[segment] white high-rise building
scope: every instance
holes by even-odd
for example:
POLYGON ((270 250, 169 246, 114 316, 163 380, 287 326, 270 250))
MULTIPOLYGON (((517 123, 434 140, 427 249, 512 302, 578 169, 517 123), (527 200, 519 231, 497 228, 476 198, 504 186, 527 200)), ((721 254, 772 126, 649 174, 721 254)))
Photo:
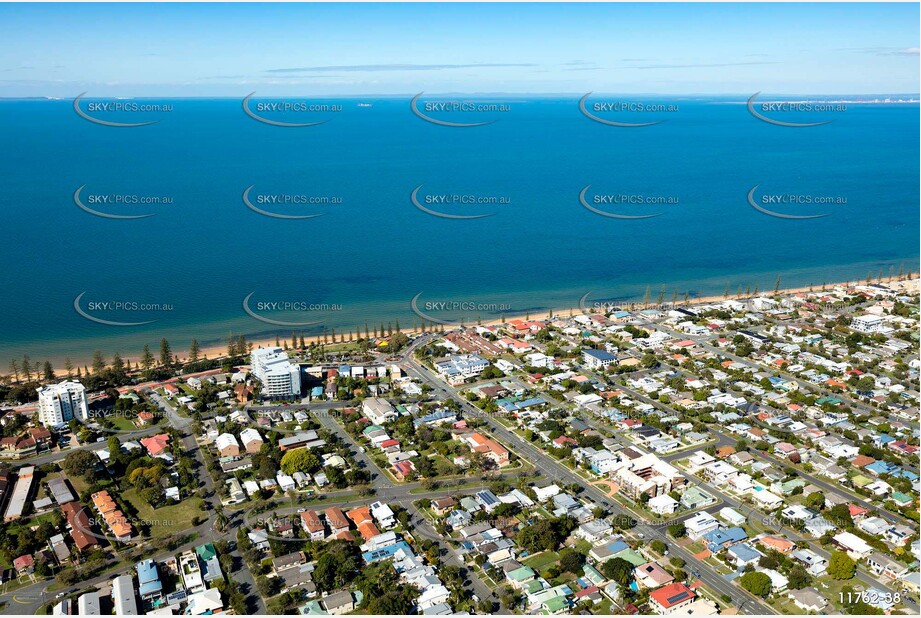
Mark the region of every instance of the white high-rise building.
POLYGON ((77 381, 65 381, 58 384, 50 385, 37 389, 39 409, 38 418, 39 422, 47 427, 52 427, 66 423, 72 419, 86 420, 88 416, 88 411, 85 393, 85 387, 77 381))
POLYGON ((286 353, 279 347, 253 349, 251 357, 252 373, 262 384, 262 395, 267 398, 292 398, 300 395, 301 391, 300 365, 291 363, 286 353))

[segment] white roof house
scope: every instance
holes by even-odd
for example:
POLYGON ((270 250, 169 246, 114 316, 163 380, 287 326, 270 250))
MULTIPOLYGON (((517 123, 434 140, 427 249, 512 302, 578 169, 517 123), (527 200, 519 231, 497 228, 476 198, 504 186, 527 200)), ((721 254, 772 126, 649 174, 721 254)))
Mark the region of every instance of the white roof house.
POLYGON ((113 580, 112 585, 112 598, 116 615, 138 615, 138 611, 132 575, 121 575, 113 580))
POLYGON ((279 471, 276 476, 276 479, 282 491, 285 492, 295 489, 296 485, 294 478, 279 471))
POLYGON ((783 499, 775 494, 763 488, 761 491, 752 491, 751 494, 753 498, 759 505, 772 509, 777 507, 783 504, 783 499))
POLYGON ((220 591, 216 588, 211 588, 188 596, 186 614, 191 615, 209 615, 220 612, 223 608, 220 591))
POLYGON ((833 537, 833 542, 847 552, 852 558, 859 559, 864 559, 873 552, 873 548, 862 539, 850 532, 841 532, 833 537))
POLYGON ((685 521, 685 527, 688 535, 692 540, 696 540, 705 534, 719 528, 719 522, 713 516, 703 510, 685 521))
POLYGON ((381 502, 375 502, 369 506, 371 513, 374 518, 382 528, 390 528, 396 525, 393 511, 388 505, 381 502))
POLYGON ((659 514, 672 514, 676 509, 679 502, 667 494, 660 494, 649 499, 647 506, 651 512, 659 514))
POLYGON ((371 422, 378 425, 382 425, 397 418, 397 414, 393 406, 386 399, 374 397, 368 397, 362 403, 362 412, 371 422))
POLYGON ((734 525, 739 526, 743 525, 746 521, 746 517, 731 507, 725 507, 719 510, 719 516, 726 521, 734 525))
POLYGON ((244 447, 248 450, 250 449, 250 444, 261 444, 263 441, 262 437, 256 429, 249 427, 244 429, 240 433, 240 439, 244 447))
POLYGON ((539 502, 543 502, 559 494, 561 490, 556 484, 553 484, 542 488, 535 487, 534 489, 536 497, 539 502))
POLYGON ((229 433, 225 433, 218 436, 215 441, 215 446, 219 452, 229 447, 235 447, 239 450, 239 443, 234 435, 229 433))

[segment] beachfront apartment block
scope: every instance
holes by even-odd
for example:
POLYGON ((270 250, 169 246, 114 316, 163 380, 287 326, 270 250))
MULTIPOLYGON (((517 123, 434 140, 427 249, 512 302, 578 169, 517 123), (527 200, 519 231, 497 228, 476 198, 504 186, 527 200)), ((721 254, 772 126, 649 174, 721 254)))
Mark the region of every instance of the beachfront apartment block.
POLYGON ((88 411, 84 385, 77 381, 65 381, 58 384, 47 385, 38 389, 38 419, 41 424, 47 427, 55 427, 66 423, 72 419, 86 420, 88 416, 88 411))
POLYGON ((438 360, 434 364, 436 370, 449 384, 456 385, 463 383, 467 379, 472 378, 480 375, 489 365, 488 361, 475 354, 454 355, 448 358, 438 360))
POLYGON ((864 333, 873 333, 880 332, 885 325, 881 316, 870 314, 858 315, 853 318, 850 326, 853 330, 864 333))
POLYGON ((631 499, 636 500, 643 494, 653 497, 671 492, 686 485, 687 479, 675 468, 666 462, 651 454, 645 454, 631 461, 627 464, 615 470, 611 475, 612 479, 620 485, 621 491, 631 499))
POLYGON ((291 363, 287 355, 281 347, 274 346, 266 348, 258 348, 252 351, 251 357, 252 373, 262 383, 262 397, 272 399, 286 399, 301 395, 301 378, 299 365, 291 363))
POLYGON ((583 360, 586 366, 591 369, 602 369, 617 361, 617 356, 604 350, 590 349, 585 349, 583 352, 583 360))
POLYGON ((116 615, 122 616, 131 615, 138 615, 138 609, 132 575, 125 574, 115 578, 112 582, 111 591, 112 602, 116 615))

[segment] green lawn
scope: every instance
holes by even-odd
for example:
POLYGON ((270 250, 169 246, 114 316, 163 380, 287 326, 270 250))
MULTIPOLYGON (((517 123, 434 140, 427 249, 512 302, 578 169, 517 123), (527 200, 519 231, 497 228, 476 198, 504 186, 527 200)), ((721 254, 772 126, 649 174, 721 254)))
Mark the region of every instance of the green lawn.
POLYGON ((524 564, 537 571, 542 571, 547 566, 558 561, 558 554, 555 552, 541 552, 541 553, 530 556, 521 561, 524 564))
POLYGON ((193 528, 192 519, 198 515, 203 515, 204 511, 200 508, 201 500, 197 498, 187 498, 178 504, 166 506, 155 509, 139 497, 135 488, 120 493, 121 498, 132 506, 137 514, 138 519, 146 523, 150 531, 151 538, 161 538, 193 528))
POLYGON ((590 552, 593 547, 592 544, 584 539, 580 539, 580 540, 576 542, 574 549, 581 554, 586 555, 590 552))
POLYGON ((132 421, 135 419, 130 419, 123 416, 112 416, 108 419, 114 429, 126 431, 137 430, 138 426, 132 421))

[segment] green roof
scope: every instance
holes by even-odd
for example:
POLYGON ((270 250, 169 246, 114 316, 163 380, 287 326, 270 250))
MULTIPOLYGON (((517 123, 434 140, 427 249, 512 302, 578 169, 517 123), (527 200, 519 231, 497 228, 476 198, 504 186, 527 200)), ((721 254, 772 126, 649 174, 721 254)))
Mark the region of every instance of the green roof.
POLYGON ((568 602, 564 596, 557 596, 546 601, 542 604, 546 607, 546 609, 552 612, 560 611, 564 609, 568 608, 568 602))
POLYGON ((859 487, 863 487, 870 484, 872 480, 865 476, 861 475, 856 475, 850 480, 853 484, 859 487))
POLYGON ((787 494, 791 493, 796 487, 804 487, 806 482, 799 478, 795 478, 780 484, 781 490, 782 488, 782 493, 787 494))
POLYGON ((648 562, 645 558, 642 557, 633 550, 629 548, 627 548, 613 555, 611 558, 620 558, 630 563, 634 566, 639 566, 648 562))
POLYGON ((525 584, 524 588, 527 594, 533 594, 538 591, 542 589, 543 585, 539 580, 535 579, 525 584))
POLYGON ((681 503, 695 505, 702 503, 710 502, 714 500, 713 496, 701 490, 696 486, 692 486, 683 493, 681 497, 681 503))
POLYGON ((892 500, 898 503, 908 503, 912 502, 912 498, 910 495, 900 492, 895 492, 890 496, 892 500))
POLYGON ((326 611, 322 609, 319 600, 312 600, 300 608, 299 607, 299 612, 303 615, 328 615, 326 611))
POLYGON ((596 585, 606 580, 607 578, 591 565, 587 564, 583 566, 584 576, 590 581, 596 585))
POLYGON ((529 566, 523 566, 519 568, 509 572, 506 574, 509 579, 516 582, 521 582, 534 577, 535 573, 529 566))
POLYGON ((213 544, 209 544, 201 545, 196 547, 195 550, 197 554, 202 560, 206 561, 210 560, 216 556, 216 551, 213 544))

